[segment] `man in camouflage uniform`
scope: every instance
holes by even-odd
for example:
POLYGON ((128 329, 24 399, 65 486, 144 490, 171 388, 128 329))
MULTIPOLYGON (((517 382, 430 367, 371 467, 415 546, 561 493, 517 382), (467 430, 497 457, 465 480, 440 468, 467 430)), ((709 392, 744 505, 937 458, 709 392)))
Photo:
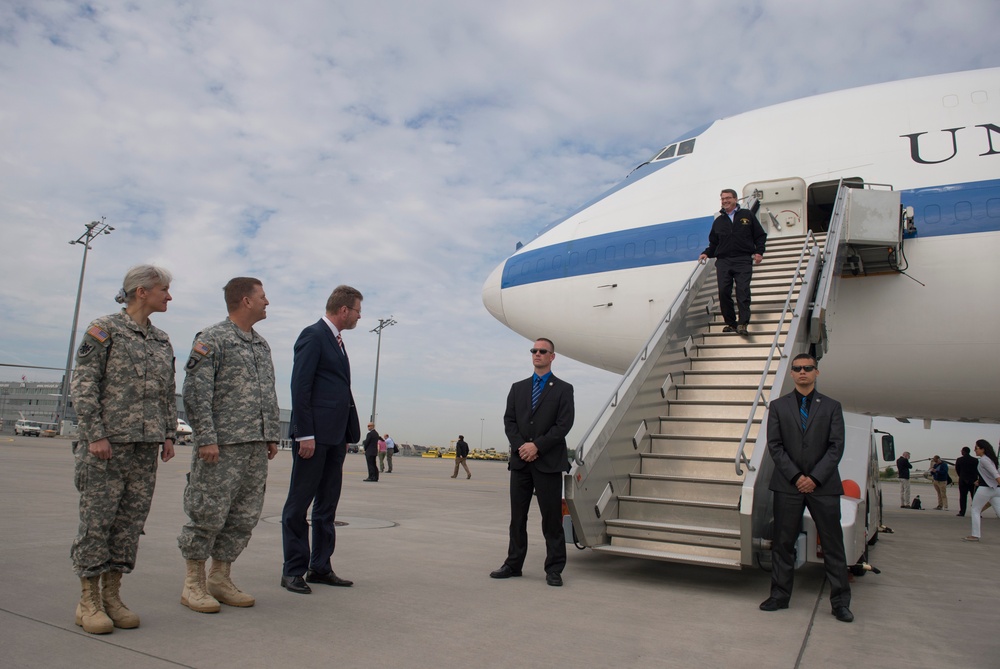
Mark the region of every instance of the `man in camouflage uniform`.
POLYGON ((184 495, 184 509, 189 518, 177 541, 188 568, 180 602, 197 612, 214 613, 220 610, 220 602, 231 606, 252 607, 256 599, 235 587, 230 577, 231 565, 246 547, 262 512, 268 461, 276 455, 279 436, 279 413, 270 345, 251 327, 266 316, 267 299, 260 280, 237 276, 223 288, 229 317, 195 335, 182 392, 184 404, 195 442, 189 479, 184 495), (205 561, 212 556, 211 570, 206 578, 205 561))
POLYGON ((139 539, 151 505, 157 468, 157 455, 161 448, 164 463, 173 457, 177 421, 173 350, 166 333, 152 325, 148 317, 152 312, 165 312, 169 299, 170 273, 146 264, 131 269, 116 300, 128 305, 118 313, 93 320, 78 350, 71 390, 79 425, 79 440, 76 446, 75 485, 80 494, 80 528, 70 551, 74 569, 83 584, 83 595, 76 609, 76 623, 92 634, 110 633, 113 627, 138 628, 140 620, 120 599, 121 576, 134 570, 139 539))

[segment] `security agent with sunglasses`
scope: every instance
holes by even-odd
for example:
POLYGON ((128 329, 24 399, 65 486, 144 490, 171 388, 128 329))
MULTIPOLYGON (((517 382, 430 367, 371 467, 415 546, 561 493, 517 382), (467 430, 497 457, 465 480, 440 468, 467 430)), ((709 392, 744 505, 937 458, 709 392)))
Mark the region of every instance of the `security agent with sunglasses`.
POLYGON ((770 597, 759 605, 761 610, 772 611, 788 608, 793 582, 796 539, 801 531, 804 507, 808 508, 816 526, 823 552, 827 576, 830 582, 832 613, 841 622, 852 622, 854 617, 849 608, 851 596, 841 522, 840 497, 844 491, 837 467, 844 453, 845 427, 842 408, 839 402, 816 391, 815 386, 819 372, 815 357, 804 353, 796 356, 792 363, 791 376, 795 384, 794 391, 770 402, 767 426, 767 444, 774 468, 769 488, 773 491, 774 533, 772 544, 772 580, 770 597))
POLYGON ((514 383, 508 395, 504 420, 505 431, 510 445, 510 496, 511 514, 508 555, 503 565, 489 575, 493 578, 502 579, 521 576, 527 550, 527 517, 533 491, 537 497, 546 546, 545 573, 548 586, 563 585, 561 574, 566 562, 565 536, 562 524, 562 475, 569 470, 566 436, 574 423, 574 407, 573 386, 552 375, 551 366, 555 356, 555 345, 547 338, 535 339, 531 353, 534 372, 531 377, 514 383))

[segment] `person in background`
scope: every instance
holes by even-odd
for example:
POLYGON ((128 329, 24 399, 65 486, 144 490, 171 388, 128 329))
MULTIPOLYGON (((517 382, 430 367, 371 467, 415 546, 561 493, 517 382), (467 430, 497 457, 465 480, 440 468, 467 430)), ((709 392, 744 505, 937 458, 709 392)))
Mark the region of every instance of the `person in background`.
POLYGON ((378 456, 379 472, 384 474, 385 470, 385 464, 387 449, 387 443, 383 438, 379 438, 377 444, 378 452, 378 456))
POLYGON ((981 520, 982 512, 987 504, 991 506, 998 518, 1000 518, 1000 468, 997 455, 991 444, 985 440, 978 440, 975 445, 975 453, 979 457, 978 470, 980 481, 972 503, 972 533, 962 540, 976 543, 981 540, 981 520))
POLYGON ((978 466, 979 462, 977 458, 971 455, 969 446, 961 448, 961 456, 957 458, 954 464, 955 470, 959 480, 960 511, 956 515, 961 517, 965 516, 967 508, 967 496, 969 500, 973 499, 976 491, 975 487, 978 480, 978 466))
POLYGON ((121 577, 135 568, 138 545, 151 504, 155 485, 158 453, 164 463, 173 457, 177 423, 175 391, 174 353, 167 334, 150 323, 150 314, 167 312, 171 274, 165 269, 149 265, 137 265, 128 271, 115 301, 126 306, 119 312, 92 321, 76 354, 76 368, 70 385, 79 425, 79 440, 75 448, 75 485, 80 494, 79 509, 80 525, 71 550, 73 567, 82 584, 82 595, 75 612, 75 623, 90 634, 112 633, 113 628, 137 628, 141 620, 120 598, 121 577))
POLYGON ((387 469, 386 473, 393 473, 393 456, 397 449, 395 442, 391 438, 387 432, 384 436, 384 440, 386 444, 386 457, 387 469))
POLYGON ((937 494, 937 505, 934 510, 948 510, 947 491, 947 486, 949 478, 948 473, 948 464, 935 454, 932 459, 930 471, 934 488, 937 494))
POLYGON ((904 451, 901 456, 896 462, 898 471, 898 477, 900 481, 900 488, 901 508, 911 508, 910 470, 914 468, 909 460, 911 454, 907 451, 904 451))
POLYGON ((457 478, 460 466, 464 468, 467 474, 467 479, 471 479, 471 472, 467 464, 467 459, 469 452, 469 447, 463 435, 459 435, 458 440, 456 443, 456 456, 455 460, 454 471, 451 478, 457 478))
POLYGON ((368 432, 364 440, 363 445, 368 472, 368 477, 362 481, 366 482, 378 482, 379 478, 379 471, 377 461, 379 450, 380 435, 375 428, 375 423, 368 423, 368 432))

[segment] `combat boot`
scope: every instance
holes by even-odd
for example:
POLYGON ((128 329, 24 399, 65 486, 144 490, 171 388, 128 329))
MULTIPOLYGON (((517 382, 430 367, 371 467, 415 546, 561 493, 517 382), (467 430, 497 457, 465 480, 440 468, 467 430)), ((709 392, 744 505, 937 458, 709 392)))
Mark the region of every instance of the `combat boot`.
POLYGON ((102 585, 101 596, 106 614, 111 618, 115 627, 126 629, 138 628, 140 624, 140 619, 136 614, 129 610, 120 597, 120 589, 122 572, 109 571, 102 574, 102 585))
POLYGON ((230 576, 232 563, 219 561, 213 558, 207 580, 207 591, 222 604, 237 607, 252 607, 255 603, 255 598, 247 593, 241 591, 232 581, 230 576))
POLYGON ((81 599, 77 606, 75 616, 75 623, 89 633, 94 634, 105 634, 113 632, 113 623, 104 610, 100 594, 100 575, 87 578, 81 578, 82 592, 81 599))
POLYGON ((187 571, 180 603, 194 611, 205 613, 214 613, 219 611, 221 607, 218 601, 209 594, 206 590, 205 560, 186 560, 187 571))

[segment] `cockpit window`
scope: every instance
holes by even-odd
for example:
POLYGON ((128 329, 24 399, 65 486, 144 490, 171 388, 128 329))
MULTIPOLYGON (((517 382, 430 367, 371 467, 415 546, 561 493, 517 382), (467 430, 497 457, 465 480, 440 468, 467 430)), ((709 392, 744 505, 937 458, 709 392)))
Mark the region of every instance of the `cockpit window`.
POLYGON ((649 161, 652 162, 663 160, 693 153, 695 142, 695 137, 678 143, 669 145, 663 149, 649 161))
POLYGON ((674 157, 677 146, 676 143, 665 148, 654 157, 651 162, 668 158, 674 157))

